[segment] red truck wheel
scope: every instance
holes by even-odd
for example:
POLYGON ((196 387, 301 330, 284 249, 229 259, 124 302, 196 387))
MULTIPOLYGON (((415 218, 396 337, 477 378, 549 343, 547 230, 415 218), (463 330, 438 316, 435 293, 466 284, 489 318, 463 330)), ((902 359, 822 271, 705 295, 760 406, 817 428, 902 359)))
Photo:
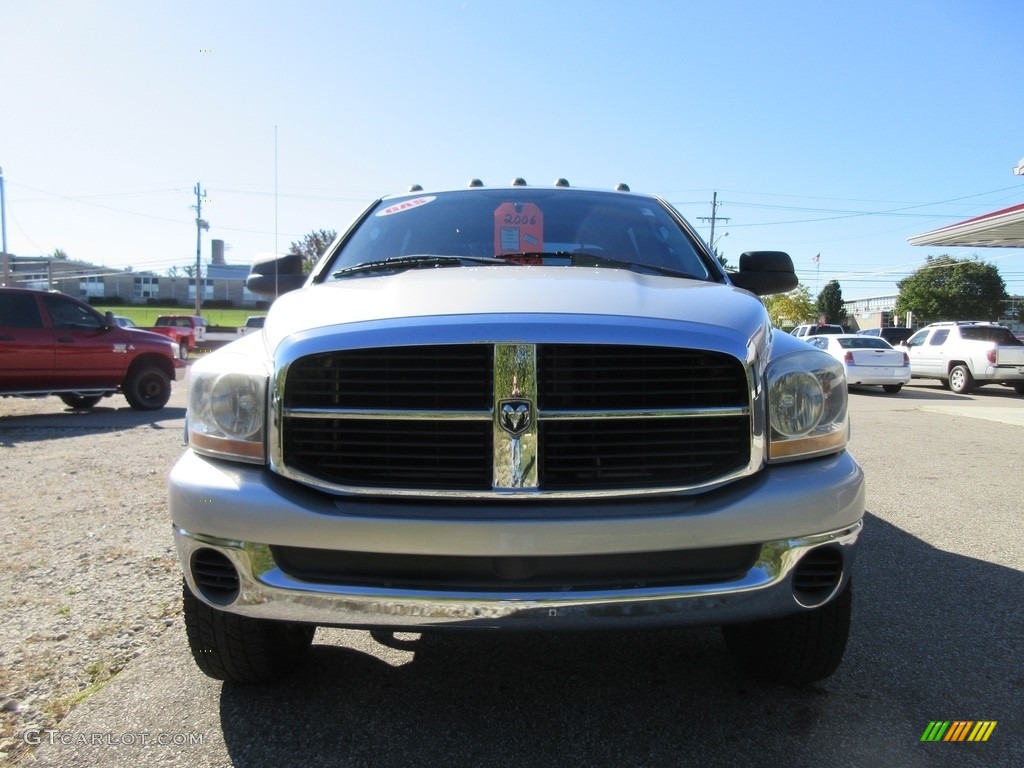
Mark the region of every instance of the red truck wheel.
POLYGON ((156 410, 162 408, 169 400, 171 393, 171 386, 169 377, 162 369, 156 366, 141 366, 130 372, 124 386, 124 394, 129 404, 133 409, 142 410, 156 410))

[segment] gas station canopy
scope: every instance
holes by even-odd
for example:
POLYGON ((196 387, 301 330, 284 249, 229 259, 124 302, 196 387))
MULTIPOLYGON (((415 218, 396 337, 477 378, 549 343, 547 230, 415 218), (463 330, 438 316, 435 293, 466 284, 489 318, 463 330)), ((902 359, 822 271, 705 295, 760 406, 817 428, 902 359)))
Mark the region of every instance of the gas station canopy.
POLYGON ((1024 203, 1013 206, 953 224, 919 235, 908 238, 909 244, 919 246, 951 246, 1024 248, 1024 203))

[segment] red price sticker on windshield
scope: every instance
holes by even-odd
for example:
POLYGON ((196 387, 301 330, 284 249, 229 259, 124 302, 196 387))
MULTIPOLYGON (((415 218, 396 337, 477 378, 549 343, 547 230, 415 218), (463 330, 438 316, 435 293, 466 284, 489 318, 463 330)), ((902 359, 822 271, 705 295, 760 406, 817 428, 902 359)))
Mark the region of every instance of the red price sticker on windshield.
POLYGON ((534 203, 504 203, 496 209, 494 214, 495 228, 494 247, 495 255, 538 252, 543 251, 543 213, 534 203))

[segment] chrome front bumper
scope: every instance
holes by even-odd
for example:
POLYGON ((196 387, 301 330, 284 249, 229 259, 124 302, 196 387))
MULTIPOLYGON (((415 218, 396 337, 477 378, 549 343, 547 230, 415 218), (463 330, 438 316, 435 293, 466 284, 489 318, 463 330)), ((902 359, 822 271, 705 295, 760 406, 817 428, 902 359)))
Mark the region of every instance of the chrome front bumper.
POLYGON ((828 599, 842 591, 847 584, 862 521, 844 529, 802 538, 764 543, 756 564, 743 578, 725 583, 669 587, 550 593, 451 593, 354 587, 303 582, 290 577, 276 566, 268 546, 201 536, 175 526, 174 533, 190 591, 214 607, 255 618, 357 628, 412 629, 462 627, 537 630, 569 630, 713 625, 753 621, 792 613, 815 606, 801 605, 794 596, 792 574, 803 556, 815 549, 831 546, 842 552, 842 575, 828 599), (226 556, 239 576, 239 595, 227 605, 208 601, 196 583, 191 566, 193 553, 209 548, 226 556))
POLYGON ((257 618, 349 627, 422 628, 432 626, 471 626, 553 630, 617 627, 709 625, 752 621, 814 608, 800 599, 793 582, 807 553, 826 548, 837 554, 841 572, 832 591, 815 604, 825 602, 846 587, 864 514, 864 474, 849 454, 773 467, 755 477, 710 494, 618 503, 612 507, 531 512, 518 505, 505 517, 488 507, 433 507, 427 511, 404 503, 333 497, 278 478, 261 467, 206 459, 188 450, 171 473, 170 500, 175 539, 187 582, 194 595, 218 609, 257 618), (761 548, 753 566, 741 577, 722 582, 650 587, 509 592, 399 589, 304 581, 286 574, 275 562, 269 545, 415 555, 534 557, 670 551, 755 543, 761 548), (209 599, 197 585, 193 570, 194 554, 205 549, 235 574, 237 589, 230 599, 209 599))

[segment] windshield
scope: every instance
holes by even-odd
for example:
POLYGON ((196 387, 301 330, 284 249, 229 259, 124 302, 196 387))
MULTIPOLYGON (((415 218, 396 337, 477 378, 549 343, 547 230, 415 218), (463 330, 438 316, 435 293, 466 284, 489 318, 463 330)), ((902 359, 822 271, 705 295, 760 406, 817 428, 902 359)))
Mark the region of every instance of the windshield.
POLYGON ((865 336, 856 338, 844 338, 837 340, 843 349, 891 349, 890 344, 881 338, 872 336, 865 336))
POLYGON ((464 259, 467 265, 484 263, 493 256, 523 264, 606 266, 634 264, 680 273, 700 279, 711 279, 713 274, 700 254, 698 246, 658 200, 628 194, 567 189, 476 189, 421 195, 382 201, 364 218, 346 240, 324 272, 340 278, 365 272, 344 270, 363 264, 402 259, 437 256, 464 259), (587 254, 601 258, 587 261, 572 258, 574 254, 587 254))

